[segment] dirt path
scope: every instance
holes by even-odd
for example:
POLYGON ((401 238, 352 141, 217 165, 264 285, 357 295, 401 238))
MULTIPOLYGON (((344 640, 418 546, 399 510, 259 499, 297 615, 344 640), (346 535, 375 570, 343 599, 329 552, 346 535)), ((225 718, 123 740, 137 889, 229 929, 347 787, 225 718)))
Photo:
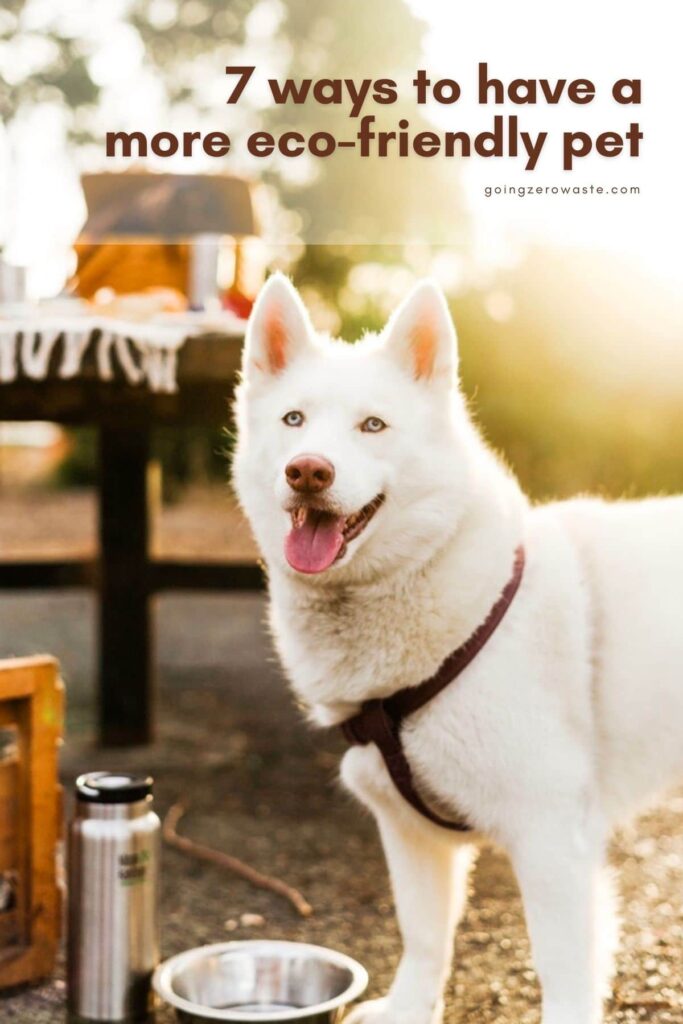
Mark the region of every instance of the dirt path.
MULTIPOLYGON (((181 794, 193 805, 183 827, 193 837, 239 855, 265 871, 278 873, 304 892, 317 909, 312 919, 300 921, 285 902, 170 850, 164 854, 162 906, 164 956, 204 942, 267 935, 329 944, 357 956, 371 971, 371 995, 385 990, 400 950, 385 868, 374 826, 338 788, 334 777, 341 747, 336 736, 310 732, 300 721, 273 662, 262 628, 262 598, 185 597, 168 598, 160 611, 160 733, 158 743, 146 750, 106 752, 92 750, 83 731, 80 708, 87 694, 79 690, 74 698, 69 735, 62 760, 64 780, 68 787, 79 770, 101 767, 150 769, 157 778, 157 803, 162 812, 181 794), (239 924, 243 912, 262 915, 266 923, 257 928, 239 924)), ((612 860, 621 867, 625 928, 616 981, 616 998, 607 1011, 610 1024, 683 1021, 683 799, 675 799, 616 840, 612 860)), ((538 996, 516 887, 504 856, 486 849, 480 859, 467 915, 456 942, 455 968, 449 983, 447 1020, 453 1024, 530 1024, 538 1021, 538 996)), ((1 1001, 1 1020, 29 1024, 63 1024, 64 983, 62 966, 51 982, 1 1001)), ((54 634, 63 634, 75 613, 56 597, 31 600, 35 615, 13 624, 12 644, 28 623, 44 616, 48 600, 54 634)), ((0 598, 0 623, 8 623, 12 597, 0 598)), ((11 641, 0 626, 0 652, 11 641)), ((162 1009, 158 1024, 170 1024, 173 1017, 162 1009)), ((75 633, 74 642, 81 645, 83 633, 75 633)))

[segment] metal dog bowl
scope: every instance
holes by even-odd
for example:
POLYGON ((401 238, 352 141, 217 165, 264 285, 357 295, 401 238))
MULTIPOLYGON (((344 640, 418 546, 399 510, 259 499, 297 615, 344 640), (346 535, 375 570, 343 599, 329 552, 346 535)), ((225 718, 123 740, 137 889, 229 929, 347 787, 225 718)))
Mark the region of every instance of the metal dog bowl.
POLYGON ((368 982, 368 974, 361 965, 346 955, 318 946, 294 942, 256 940, 229 942, 204 946, 176 955, 160 965, 155 972, 153 982, 157 994, 175 1009, 180 1020, 189 1024, 204 1024, 208 1021, 261 1022, 278 1022, 306 1020, 307 1024, 336 1024, 344 1007, 364 991, 368 982))

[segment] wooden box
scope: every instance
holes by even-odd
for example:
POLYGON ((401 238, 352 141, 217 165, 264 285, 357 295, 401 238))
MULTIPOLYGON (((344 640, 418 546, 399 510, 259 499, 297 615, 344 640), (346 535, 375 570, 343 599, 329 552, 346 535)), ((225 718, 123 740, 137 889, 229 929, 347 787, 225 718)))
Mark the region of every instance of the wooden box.
POLYGON ((61 931, 62 911, 62 885, 58 863, 58 852, 62 834, 62 802, 57 773, 57 754, 63 726, 63 688, 56 659, 44 656, 0 661, 0 989, 46 976, 53 968, 61 931))

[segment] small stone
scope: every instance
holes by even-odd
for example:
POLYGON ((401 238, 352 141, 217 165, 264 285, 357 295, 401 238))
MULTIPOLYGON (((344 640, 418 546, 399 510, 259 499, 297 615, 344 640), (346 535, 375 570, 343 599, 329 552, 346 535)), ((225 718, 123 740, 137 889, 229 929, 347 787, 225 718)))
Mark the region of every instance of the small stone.
POLYGON ((237 921, 234 919, 229 919, 225 921, 224 926, 226 930, 231 932, 236 930, 239 926, 237 921))
POLYGON ((262 915, 254 913, 243 913, 240 918, 240 924, 244 927, 262 927, 266 922, 265 918, 262 915))

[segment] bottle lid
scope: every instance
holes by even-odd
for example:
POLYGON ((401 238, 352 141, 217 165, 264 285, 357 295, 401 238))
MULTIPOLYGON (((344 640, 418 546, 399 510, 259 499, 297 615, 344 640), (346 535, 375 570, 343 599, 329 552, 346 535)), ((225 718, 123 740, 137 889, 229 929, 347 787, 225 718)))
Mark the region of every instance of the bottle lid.
POLYGON ((102 804, 126 804, 143 800, 152 794, 153 780, 151 776, 136 775, 123 772, 93 772, 84 774, 78 777, 75 784, 76 796, 79 801, 102 804))

